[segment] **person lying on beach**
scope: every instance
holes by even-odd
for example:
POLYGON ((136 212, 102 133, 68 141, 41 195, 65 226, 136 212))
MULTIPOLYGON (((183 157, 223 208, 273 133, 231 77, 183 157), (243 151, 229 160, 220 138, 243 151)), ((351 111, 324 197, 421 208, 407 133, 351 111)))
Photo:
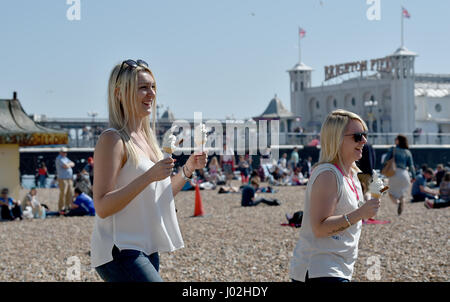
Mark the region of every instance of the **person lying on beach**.
POLYGON ((264 203, 271 206, 276 206, 280 205, 280 202, 276 199, 271 200, 269 199, 259 198, 261 199, 256 199, 256 191, 258 190, 259 184, 259 177, 255 176, 257 177, 253 177, 250 181, 251 184, 243 188, 242 193, 241 205, 244 207, 251 206, 255 206, 261 203, 264 203))

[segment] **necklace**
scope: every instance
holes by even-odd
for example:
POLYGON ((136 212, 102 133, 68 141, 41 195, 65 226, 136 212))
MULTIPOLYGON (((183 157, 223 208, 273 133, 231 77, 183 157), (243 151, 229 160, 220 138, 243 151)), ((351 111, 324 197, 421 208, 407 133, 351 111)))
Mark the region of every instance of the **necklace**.
POLYGON ((353 193, 355 193, 358 203, 359 201, 359 196, 356 185, 354 182, 352 177, 350 177, 351 181, 353 185, 353 187, 348 180, 349 177, 345 176, 345 175, 342 170, 338 165, 334 164, 336 167, 341 173, 346 180, 349 186, 353 193))

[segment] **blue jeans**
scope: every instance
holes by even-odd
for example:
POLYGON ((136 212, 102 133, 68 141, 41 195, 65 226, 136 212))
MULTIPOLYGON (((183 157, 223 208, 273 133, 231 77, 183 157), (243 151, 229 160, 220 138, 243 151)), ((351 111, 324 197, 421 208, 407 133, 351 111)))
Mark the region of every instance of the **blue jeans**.
POLYGON ((124 250, 120 251, 115 245, 112 251, 113 260, 112 261, 95 268, 97 272, 104 281, 111 282, 163 282, 159 274, 159 256, 157 252, 150 255, 147 255, 140 251, 134 250, 124 250))
POLYGON ((39 185, 41 188, 45 188, 46 186, 46 179, 47 179, 46 175, 39 175, 39 185))
POLYGON ((434 200, 435 199, 435 195, 434 195, 427 193, 420 192, 417 194, 412 195, 413 199, 411 202, 416 202, 425 201, 425 199, 430 199, 434 200))
POLYGON ((74 216, 86 216, 90 215, 90 213, 80 206, 77 208, 71 209, 65 216, 71 217, 74 216))
POLYGON ((323 277, 309 278, 308 276, 308 272, 306 273, 305 282, 300 281, 292 279, 292 282, 307 283, 335 283, 346 282, 350 282, 349 280, 344 278, 338 277, 323 277))

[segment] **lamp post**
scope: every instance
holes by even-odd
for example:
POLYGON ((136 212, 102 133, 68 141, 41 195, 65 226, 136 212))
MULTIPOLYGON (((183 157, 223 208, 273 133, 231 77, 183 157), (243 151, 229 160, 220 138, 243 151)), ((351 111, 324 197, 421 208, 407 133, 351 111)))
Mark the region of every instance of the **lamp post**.
POLYGON ((90 117, 92 117, 92 122, 95 122, 95 117, 99 114, 96 112, 91 111, 87 112, 87 115, 90 117))
POLYGON ((156 107, 157 110, 156 115, 157 120, 161 119, 160 118, 160 110, 163 109, 163 105, 159 104, 157 104, 156 107))
POLYGON ((374 115, 372 111, 372 108, 377 106, 378 104, 378 102, 371 97, 372 98, 368 101, 365 101, 364 104, 364 106, 369 108, 369 115, 368 113, 370 125, 369 126, 369 130, 373 131, 373 121, 377 119, 374 119, 374 115))
MULTIPOLYGON (((92 118, 92 123, 94 124, 95 122, 95 117, 99 114, 96 112, 91 111, 87 112, 87 115, 92 118)), ((97 134, 95 132, 97 131, 92 131, 94 126, 94 125, 91 128, 92 137, 93 141, 93 144, 94 148, 97 140, 97 134)), ((97 127, 94 128, 97 129, 97 127)))

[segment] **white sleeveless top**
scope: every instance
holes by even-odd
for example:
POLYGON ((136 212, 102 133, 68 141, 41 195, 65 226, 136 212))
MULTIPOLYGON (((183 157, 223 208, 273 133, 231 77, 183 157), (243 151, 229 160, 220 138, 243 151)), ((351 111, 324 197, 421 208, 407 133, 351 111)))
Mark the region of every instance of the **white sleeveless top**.
MULTIPOLYGON (((176 215, 170 176, 163 180, 151 183, 124 208, 120 211, 103 219, 96 215, 94 228, 91 240, 91 267, 97 267, 113 260, 112 253, 113 244, 117 246, 119 250, 132 249, 141 251, 148 255, 157 252, 171 252, 184 246, 176 215)), ((139 160, 137 169, 129 157, 123 167, 119 172, 115 189, 125 186, 151 168, 154 164, 150 159, 138 152, 139 160)), ((106 130, 118 131, 111 128, 106 130)))
MULTIPOLYGON (((321 164, 313 170, 307 186, 305 197, 305 202, 303 218, 299 239, 293 253, 293 257, 290 263, 290 278, 299 281, 305 281, 306 271, 309 278, 322 277, 339 277, 351 280, 355 262, 357 258, 359 237, 360 237, 362 222, 360 221, 336 235, 322 238, 317 238, 313 233, 310 221, 310 200, 311 188, 318 175, 326 171, 332 171, 335 175, 337 180, 338 194, 339 199, 333 216, 336 215, 348 214, 358 208, 358 201, 348 182, 344 178, 340 171, 332 164, 321 164)), ((356 173, 353 173, 353 180, 357 188, 359 199, 363 198, 362 189, 356 173)))

